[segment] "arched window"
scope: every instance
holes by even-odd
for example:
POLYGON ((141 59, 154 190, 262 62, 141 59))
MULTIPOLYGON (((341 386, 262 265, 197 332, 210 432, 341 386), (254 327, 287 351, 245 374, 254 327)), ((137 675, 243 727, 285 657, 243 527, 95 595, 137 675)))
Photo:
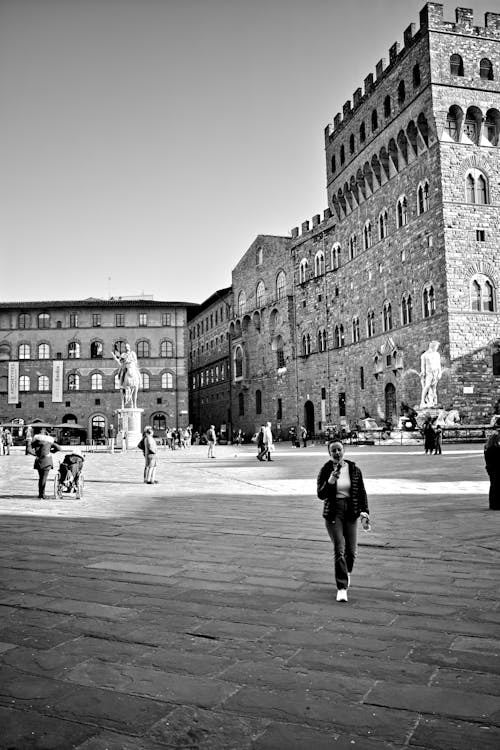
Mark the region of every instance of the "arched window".
POLYGON ((321 352, 325 352, 327 347, 327 336, 326 329, 323 328, 318 331, 317 339, 318 341, 318 351, 321 352))
POLYGON ((349 260, 353 260, 356 257, 357 253, 357 238, 355 234, 352 234, 349 239, 349 260))
POLYGON ((343 144, 342 144, 340 148, 340 162, 342 166, 345 162, 345 148, 343 144))
POLYGON ((305 334, 303 334, 302 339, 302 353, 304 356, 308 356, 311 352, 311 337, 309 333, 305 334))
POLYGON ((402 196, 398 199, 397 206, 397 224, 398 228, 405 226, 408 222, 408 207, 407 200, 406 196, 402 196))
POLYGON ((21 329, 26 329, 31 327, 31 322, 30 315, 25 313, 21 313, 18 317, 18 327, 21 329))
POLYGON ((49 344, 45 343, 43 343, 38 345, 38 359, 50 359, 50 348, 49 344))
POLYGON ((386 332, 392 330, 392 307, 390 301, 385 301, 383 307, 383 330, 386 332))
POLYGON ((374 336, 375 334, 375 314, 373 311, 369 311, 367 315, 367 336, 370 338, 374 336))
POLYGON ((319 276, 324 274, 325 268, 325 260, 323 251, 319 250, 316 254, 314 263, 315 267, 315 276, 319 276))
POLYGON ((242 348, 238 346, 235 350, 234 357, 234 368, 235 378, 243 378, 243 353, 242 348))
POLYGON ((378 235, 380 240, 386 238, 388 234, 388 213, 385 208, 380 214, 378 220, 378 235))
POLYGON ((364 143, 366 139, 366 129, 365 122, 363 121, 360 126, 359 133, 360 143, 364 143))
POLYGON ((414 88, 416 88, 420 85, 421 81, 421 76, 419 64, 418 63, 413 67, 412 74, 413 84, 414 88))
POLYGON ((73 342, 75 341, 68 343, 68 358, 73 359, 80 358, 80 346, 79 342, 73 342))
POLYGON ((417 210, 418 216, 425 212, 429 210, 429 183, 427 180, 423 183, 419 184, 417 191, 417 210))
POLYGON ((462 57, 456 53, 451 55, 450 60, 450 71, 451 75, 460 76, 464 76, 464 69, 462 57))
POLYGON ((372 229, 371 222, 368 220, 365 224, 363 230, 363 244, 365 250, 371 248, 372 244, 372 229))
POLYGON ((410 294, 406 293, 402 296, 401 305, 401 319, 403 325, 409 325, 412 321, 412 299, 410 294))
POLYGON ((71 391, 78 391, 80 388, 80 376, 77 374, 73 373, 68 375, 68 390, 71 391))
POLYGON ((422 298, 423 312, 423 317, 426 318, 430 317, 435 314, 436 309, 434 289, 432 285, 429 284, 424 287, 422 298))
POLYGON ((277 275, 276 280, 276 298, 279 300, 285 297, 286 291, 286 277, 284 271, 280 271, 277 275))
POLYGON ((349 148, 350 154, 353 154, 355 151, 355 138, 353 134, 350 135, 349 144, 349 148))
POLYGON ((95 391, 99 390, 99 391, 103 389, 103 381, 102 374, 100 373, 93 373, 91 376, 91 390, 95 391))
POLYGON ((336 171, 336 159, 335 155, 332 155, 331 160, 331 171, 334 172, 336 171))
POLYGON ((246 295, 244 291, 240 291, 239 295, 238 296, 238 315, 243 315, 245 310, 246 304, 246 295))
POLYGON ((398 104, 401 105, 404 103, 406 96, 405 85, 405 81, 401 80, 398 85, 398 104))
POLYGON ((120 390, 121 386, 119 374, 117 373, 115 373, 114 378, 114 389, 116 390, 120 390))
POLYGON ((164 433, 167 427, 166 420, 166 415, 160 412, 153 415, 152 418, 152 425, 154 433, 164 433))
POLYGON ((330 263, 331 270, 336 270, 340 267, 341 261, 341 247, 339 243, 335 243, 332 247, 330 253, 331 254, 330 263))
POLYGON ((486 80, 493 80, 494 76, 493 75, 493 66, 491 61, 487 58, 483 58, 480 62, 480 78, 486 80))
POLYGON ((38 377, 38 391, 43 392, 48 392, 50 389, 49 377, 44 375, 38 377))
POLYGON ((22 392, 28 392, 30 389, 30 380, 29 376, 20 376, 19 381, 19 391, 22 392))
POLYGON ((378 118, 377 111, 375 108, 372 112, 371 118, 371 122, 372 132, 374 132, 378 127, 378 118))
POLYGON ((49 328, 50 326, 50 315, 47 313, 40 313, 38 316, 38 328, 40 329, 49 328))
POLYGON ((150 376, 148 372, 141 371, 140 374, 140 386, 141 390, 149 390, 150 388, 150 376))
POLYGON ((384 100, 384 115, 386 118, 391 116, 391 99, 389 95, 387 95, 384 100))
POLYGON ((174 383, 173 376, 171 372, 164 372, 161 376, 161 388, 165 390, 166 389, 173 389, 174 385, 174 383))
POLYGON ((479 169, 470 169, 466 176, 466 202, 470 204, 479 204, 481 205, 489 203, 487 181, 485 176, 479 169))
POLYGON ((484 126, 484 132, 487 139, 493 146, 497 146, 499 142, 500 122, 500 112, 495 109, 490 109, 486 114, 484 126))
POLYGON ((264 248, 260 247, 256 249, 256 264, 257 266, 262 265, 263 261, 263 249, 264 248))
POLYGON ((170 340, 165 340, 160 343, 160 357, 165 358, 170 358, 174 356, 173 349, 173 344, 170 340))
POLYGON ((360 341, 360 330, 359 317, 355 316, 352 320, 352 339, 353 343, 356 343, 360 341))
POLYGON ((335 348, 341 348, 345 345, 345 341, 344 328, 342 324, 335 326, 334 333, 334 344, 335 348))
POLYGON ((244 394, 239 392, 238 397, 238 408, 239 416, 244 416, 245 411, 244 406, 244 394))
POLYGON ((263 281, 259 281, 256 288, 256 307, 261 309, 264 305, 265 291, 265 286, 263 281))
POLYGON ((137 358, 146 358, 150 357, 150 343, 146 340, 139 340, 136 345, 137 351, 137 358))
POLYGON ((102 358, 103 354, 103 346, 102 342, 98 341, 92 341, 90 347, 90 354, 91 358, 102 358))
POLYGON ((119 340, 115 342, 114 346, 114 350, 121 354, 125 351, 126 347, 126 342, 123 340, 119 340))
POLYGON ((282 337, 278 335, 276 344, 277 366, 278 369, 283 368, 287 365, 285 365, 284 345, 282 337))
POLYGON ((18 349, 18 357, 20 360, 25 359, 30 359, 31 355, 31 349, 29 344, 21 344, 18 349))
POLYGON ((299 283, 303 283, 307 280, 307 276, 308 262, 306 258, 303 258, 300 263, 299 270, 299 283))
POLYGON ((472 310, 480 312, 494 312, 494 302, 493 285, 489 279, 481 274, 475 276, 472 281, 470 289, 471 305, 472 310))
POLYGON ((459 137, 459 114, 461 117, 463 113, 456 107, 451 107, 447 114, 446 127, 446 131, 449 137, 454 141, 458 141, 459 137))
POLYGON ((256 390, 255 395, 255 408, 256 414, 261 414, 262 412, 262 394, 261 390, 256 390))

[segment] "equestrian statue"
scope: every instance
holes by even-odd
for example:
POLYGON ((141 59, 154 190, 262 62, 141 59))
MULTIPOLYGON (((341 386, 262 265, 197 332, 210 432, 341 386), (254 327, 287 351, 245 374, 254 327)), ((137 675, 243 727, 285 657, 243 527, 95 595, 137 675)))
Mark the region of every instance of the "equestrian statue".
POLYGON ((129 344, 127 343, 124 351, 120 353, 113 351, 112 354, 119 366, 118 376, 122 402, 122 410, 128 404, 135 410, 137 407, 137 396, 140 385, 140 374, 137 362, 136 354, 131 349, 129 344))

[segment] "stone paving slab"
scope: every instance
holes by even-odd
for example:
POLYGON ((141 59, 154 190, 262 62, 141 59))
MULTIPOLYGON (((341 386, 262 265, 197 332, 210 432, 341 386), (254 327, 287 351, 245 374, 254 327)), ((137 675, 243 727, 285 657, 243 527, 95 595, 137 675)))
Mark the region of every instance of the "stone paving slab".
POLYGON ((187 747, 207 750, 304 750, 328 748, 372 750, 492 750, 500 745, 500 601, 497 584, 500 571, 500 516, 487 511, 487 485, 480 448, 446 449, 440 461, 429 461, 415 448, 353 448, 349 451, 363 470, 371 504, 373 532, 362 535, 348 605, 335 603, 331 546, 321 518, 321 504, 315 497, 315 477, 327 454, 323 448, 294 451, 279 445, 272 465, 258 465, 253 447, 219 447, 216 462, 207 463, 204 449, 160 453, 159 486, 144 486, 140 453, 86 455, 84 498, 38 501, 31 459, 16 452, 0 461, 0 747, 15 750, 152 750, 187 747))

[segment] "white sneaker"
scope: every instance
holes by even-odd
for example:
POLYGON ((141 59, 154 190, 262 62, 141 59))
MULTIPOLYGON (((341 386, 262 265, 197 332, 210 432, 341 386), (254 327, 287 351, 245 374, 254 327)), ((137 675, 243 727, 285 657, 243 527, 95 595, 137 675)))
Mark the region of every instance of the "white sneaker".
POLYGON ((348 602, 347 591, 346 589, 339 589, 337 592, 337 596, 336 598, 337 602, 348 602))

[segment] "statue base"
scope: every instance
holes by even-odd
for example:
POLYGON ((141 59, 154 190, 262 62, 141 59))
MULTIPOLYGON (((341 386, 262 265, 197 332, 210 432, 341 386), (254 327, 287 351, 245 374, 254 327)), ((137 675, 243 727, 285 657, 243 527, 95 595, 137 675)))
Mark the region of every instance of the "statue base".
POLYGON ((117 410, 119 423, 121 427, 120 431, 122 439, 122 446, 127 450, 136 448, 142 437, 142 433, 141 420, 144 409, 134 408, 121 408, 117 410))
POLYGON ((434 420, 439 416, 443 409, 439 406, 422 406, 416 405, 413 409, 417 412, 416 417, 417 426, 421 428, 428 417, 434 420))

